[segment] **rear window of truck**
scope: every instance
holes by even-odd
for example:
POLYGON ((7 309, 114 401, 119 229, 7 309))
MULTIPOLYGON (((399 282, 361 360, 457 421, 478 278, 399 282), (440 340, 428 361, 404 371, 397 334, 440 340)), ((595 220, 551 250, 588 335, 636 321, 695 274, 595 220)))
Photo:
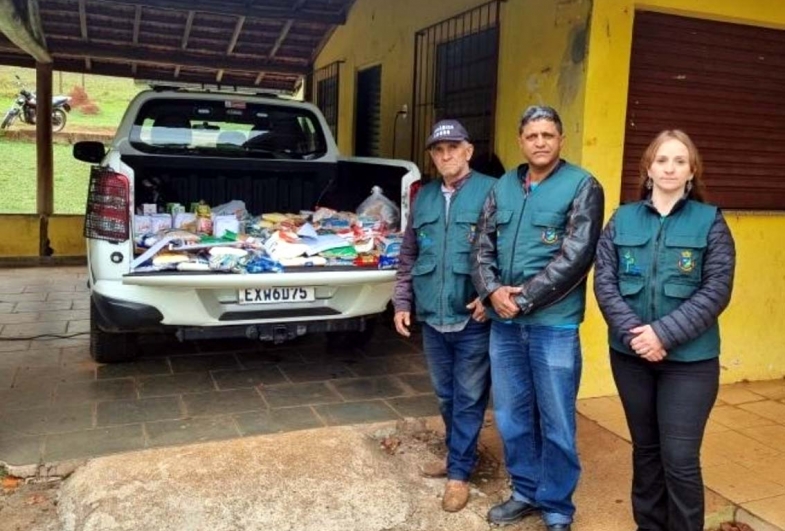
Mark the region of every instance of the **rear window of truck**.
POLYGON ((158 154, 191 154, 195 155, 246 158, 302 159, 313 160, 325 154, 327 149, 324 133, 316 116, 308 110, 298 108, 249 102, 240 99, 212 100, 189 100, 161 98, 149 101, 142 105, 134 121, 129 140, 134 147, 142 152, 158 154))

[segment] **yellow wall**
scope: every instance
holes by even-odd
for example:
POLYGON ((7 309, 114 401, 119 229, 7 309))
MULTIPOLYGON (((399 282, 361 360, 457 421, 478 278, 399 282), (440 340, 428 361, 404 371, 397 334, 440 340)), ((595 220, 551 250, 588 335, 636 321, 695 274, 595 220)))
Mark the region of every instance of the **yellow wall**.
MULTIPOLYGON (((497 127, 496 150, 505 165, 515 165, 521 160, 516 141, 517 121, 523 109, 533 103, 551 104, 559 109, 569 138, 565 153, 575 161, 580 155, 581 122, 583 113, 584 61, 583 46, 590 7, 590 0, 510 0, 501 4, 499 73, 497 99, 497 127)), ((404 103, 413 108, 414 32, 486 3, 486 0, 452 0, 448 2, 423 2, 419 0, 359 0, 351 10, 346 25, 338 28, 317 59, 316 69, 341 60, 338 140, 341 153, 353 153, 353 138, 356 71, 382 64, 381 127, 381 153, 392 156, 392 131, 395 114, 404 103)), ((405 122, 399 121, 396 145, 396 157, 410 158, 411 117, 405 122)))
POLYGON ((510 0, 502 5, 500 51, 496 124, 496 151, 506 167, 510 168, 522 162, 516 138, 519 119, 523 110, 531 104, 550 105, 557 109, 563 121, 566 138, 563 155, 572 162, 580 163, 585 79, 585 66, 587 27, 591 4, 590 0, 510 0))
MULTIPOLYGON (((0 219, 0 258, 19 257, 39 257, 39 249, 40 219, 38 215, 32 214, 1 214, 0 219)), ((80 215, 55 215, 49 218, 49 235, 50 245, 56 257, 71 256, 84 256, 86 252, 85 243, 82 234, 84 217, 80 215)))
MULTIPOLYGON (((781 0, 711 0, 648 0, 642 3, 631 0, 594 0, 591 20, 583 121, 583 145, 582 162, 604 185, 607 200, 606 219, 619 203, 628 83, 634 13, 636 9, 785 29, 785 11, 781 0)), ((785 348, 785 328, 776 324, 785 322, 785 307, 777 302, 778 295, 785 292, 785 276, 782 272, 785 256, 781 243, 785 227, 785 214, 726 212, 726 217, 736 240, 738 257, 734 294, 730 307, 721 318, 723 353, 721 358, 723 382, 776 378, 785 375, 782 353, 785 348)), ((585 351, 583 396, 590 396, 615 392, 608 373, 605 329, 591 296, 589 314, 582 333, 585 351)))

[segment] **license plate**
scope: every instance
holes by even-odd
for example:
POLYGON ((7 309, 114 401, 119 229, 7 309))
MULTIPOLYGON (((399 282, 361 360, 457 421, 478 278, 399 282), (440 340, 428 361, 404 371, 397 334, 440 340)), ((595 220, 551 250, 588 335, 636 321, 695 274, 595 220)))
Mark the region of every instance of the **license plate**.
POLYGON ((270 288, 263 288, 239 289, 238 298, 240 304, 271 304, 282 303, 307 302, 315 300, 315 287, 274 287, 270 288))

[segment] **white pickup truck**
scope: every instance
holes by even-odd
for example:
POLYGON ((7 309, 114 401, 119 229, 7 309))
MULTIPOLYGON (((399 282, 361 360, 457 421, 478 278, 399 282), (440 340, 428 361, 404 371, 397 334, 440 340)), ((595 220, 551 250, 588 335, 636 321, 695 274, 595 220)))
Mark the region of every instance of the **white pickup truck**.
POLYGON ((420 174, 413 162, 340 156, 324 117, 316 107, 307 103, 266 96, 159 89, 142 92, 131 102, 109 148, 98 142, 78 142, 73 148, 75 158, 93 164, 88 194, 85 224, 91 300, 91 357, 105 363, 131 360, 137 353, 138 334, 161 329, 175 333, 180 340, 219 338, 248 338, 280 342, 317 331, 357 343, 367 339, 375 317, 384 312, 391 298, 395 271, 360 267, 287 267, 283 273, 225 274, 214 272, 134 271, 133 220, 141 204, 177 202, 186 206, 201 200, 213 206, 237 199, 244 201, 250 213, 311 211, 317 205, 340 210, 354 210, 377 184, 393 199, 400 195, 401 217, 405 224, 413 191, 419 184, 420 174), (278 302, 292 287, 307 300, 278 302), (269 294, 281 290, 281 297, 247 297, 258 290, 269 294))

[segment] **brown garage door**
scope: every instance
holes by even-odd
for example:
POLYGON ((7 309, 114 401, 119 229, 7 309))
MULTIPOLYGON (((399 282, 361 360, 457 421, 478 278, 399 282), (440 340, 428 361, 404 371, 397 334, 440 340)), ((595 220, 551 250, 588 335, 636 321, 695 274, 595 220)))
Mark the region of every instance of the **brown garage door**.
POLYGON ((668 128, 684 129, 697 144, 704 159, 706 179, 710 201, 725 208, 750 209, 785 209, 785 31, 639 11, 635 15, 626 128, 622 194, 622 202, 635 199, 638 182, 638 164, 644 148, 660 130, 668 128))

